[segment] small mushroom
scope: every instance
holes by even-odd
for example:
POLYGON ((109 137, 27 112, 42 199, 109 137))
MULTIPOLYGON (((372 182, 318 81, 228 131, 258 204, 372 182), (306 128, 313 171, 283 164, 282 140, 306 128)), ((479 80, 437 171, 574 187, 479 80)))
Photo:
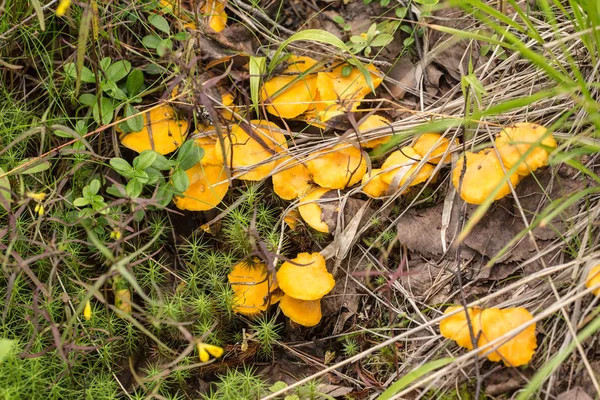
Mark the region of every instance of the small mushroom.
MULTIPOLYGON (((481 312, 480 319, 481 328, 482 332, 477 345, 481 347, 490 342, 525 324, 534 318, 529 311, 521 307, 504 309, 494 308, 485 309, 481 312)), ((537 347, 537 343, 535 331, 536 327, 535 322, 516 335, 508 340, 498 347, 497 345, 493 347, 496 351, 488 354, 487 358, 493 362, 503 361, 506 366, 515 367, 521 366, 529 363, 533 356, 537 347)))
POLYGON ((271 276, 267 280, 267 270, 266 265, 257 258, 253 258, 251 262, 244 261, 236 264, 228 275, 228 279, 234 293, 234 301, 233 312, 247 315, 254 315, 264 311, 272 304, 275 304, 281 297, 274 294, 278 287, 271 276))
POLYGON ((228 17, 225 11, 227 0, 205 0, 200 10, 200 11, 207 19, 207 25, 216 32, 220 32, 225 29, 228 17))
POLYGON ((513 166, 518 164, 517 173, 522 176, 526 176, 533 172, 539 168, 548 165, 549 149, 557 148, 557 143, 552 134, 547 132, 546 128, 540 125, 532 123, 518 123, 513 126, 504 129, 496 139, 495 143, 503 163, 507 169, 511 169, 513 166), (535 146, 528 155, 524 157, 525 153, 530 150, 532 146, 535 146))
MULTIPOLYGON (((447 156, 443 156, 449 149, 451 141, 447 138, 438 133, 424 133, 419 136, 412 145, 412 147, 417 154, 423 158, 427 157, 427 161, 434 164, 438 164, 442 161, 442 157, 444 157, 444 162, 447 161, 447 156)), ((459 144, 458 140, 454 139, 453 144, 458 145, 459 144)))
POLYGON ((269 175, 276 165, 275 159, 268 161, 274 155, 286 149, 287 145, 285 137, 282 133, 278 132, 279 128, 276 124, 263 120, 250 120, 251 127, 246 128, 251 130, 252 136, 239 124, 233 126, 229 135, 224 138, 224 152, 217 148, 216 155, 219 161, 234 168, 241 168, 254 167, 239 177, 240 180, 260 181, 269 175))
MULTIPOLYGON (((358 129, 360 133, 380 128, 388 127, 391 123, 388 119, 376 114, 375 114, 368 117, 364 122, 359 125, 358 129)), ((362 142, 362 147, 367 148, 373 148, 379 145, 384 144, 390 141, 391 136, 384 136, 380 138, 370 139, 362 142)))
POLYGON ((335 281, 332 274, 327 271, 325 259, 320 253, 300 253, 293 260, 283 263, 277 272, 277 281, 282 291, 287 295, 300 300, 317 300, 321 298, 331 291, 335 285, 335 281))
MULTIPOLYGON (((495 308, 482 309, 476 308, 467 308, 473 335, 472 337, 464 310, 444 319, 440 324, 440 331, 443 336, 454 341, 460 346, 472 351, 473 343, 472 338, 478 338, 477 347, 481 347, 532 320, 533 316, 524 307, 503 309, 495 308)), ((493 351, 487 355, 488 360, 496 362, 501 360, 508 366, 516 367, 529 363, 537 347, 535 332, 535 322, 516 335, 500 345, 493 346, 493 351)), ((464 307, 460 306, 453 306, 446 309, 445 314, 449 314, 464 307)), ((481 354, 488 353, 490 349, 481 350, 481 354)))
POLYGON ((186 120, 177 120, 175 110, 170 106, 165 104, 143 113, 144 124, 142 130, 138 132, 120 133, 120 140, 122 145, 136 152, 140 153, 146 150, 154 150, 163 155, 173 152, 180 147, 186 138, 189 124, 186 120))
MULTIPOLYGON (((600 284, 600 264, 597 265, 591 269, 586 278, 586 282, 585 285, 587 288, 591 288, 600 284)), ((592 293, 596 296, 600 296, 600 288, 599 288, 595 289, 592 293)))
POLYGON ((327 188, 315 188, 315 189, 302 198, 299 203, 298 210, 303 220, 311 227, 319 232, 330 233, 329 225, 322 219, 322 215, 323 211, 317 201, 326 193, 327 193, 331 190, 327 188))
POLYGON ((397 175, 402 174, 397 184, 398 187, 402 186, 410 179, 409 186, 414 186, 426 181, 433 173, 434 169, 432 165, 425 163, 419 166, 421 156, 411 147, 405 147, 390 154, 381 167, 381 178, 384 183, 391 184, 398 179, 397 175))
POLYGON ((308 327, 316 326, 320 321, 322 317, 321 307, 321 303, 320 299, 307 301, 308 300, 300 300, 286 295, 282 298, 279 306, 283 313, 295 323, 308 327))
POLYGON ((370 173, 365 174, 362 179, 362 183, 363 185, 362 190, 370 197, 374 198, 378 198, 382 196, 388 191, 389 185, 382 180, 381 169, 372 169, 370 173))
POLYGON ((463 311, 443 319, 440 323, 440 333, 446 338, 454 341, 461 347, 471 350, 473 349, 473 343, 468 324, 470 320, 475 339, 480 330, 479 317, 481 312, 481 308, 467 308, 468 318, 464 310, 463 306, 449 306, 444 313, 446 315, 456 311, 456 310, 463 309, 463 311))
MULTIPOLYGON (((486 149, 478 153, 466 152, 465 156, 461 157, 457 163, 452 173, 452 182, 458 191, 460 183, 460 197, 469 204, 480 204, 484 202, 504 179, 505 175, 502 164, 493 149, 486 149), (466 157, 466 168, 461 182, 461 175, 463 175, 464 158, 466 157)), ((499 192, 495 195, 494 200, 502 198, 509 194, 511 191, 508 180, 501 185, 499 192)), ((520 176, 515 173, 509 177, 510 183, 514 186, 519 182, 520 176)))
POLYGON ((299 56, 290 56, 289 61, 291 64, 283 71, 282 75, 276 76, 266 81, 263 86, 261 93, 261 101, 266 105, 266 109, 269 113, 282 118, 293 118, 305 112, 312 105, 315 100, 317 88, 317 74, 306 72, 315 66, 317 61, 309 57, 299 56))
MULTIPOLYGON (((200 147, 204 150, 204 154, 201 160, 201 164, 206 165, 212 165, 223 166, 222 162, 217 155, 217 153, 221 149, 217 147, 218 143, 216 139, 212 137, 207 135, 195 139, 195 144, 200 147)), ((206 128, 210 130, 210 127, 206 128)))
POLYGON ((218 205, 222 200, 227 192, 229 187, 229 182, 223 165, 218 166, 214 165, 204 165, 200 163, 186 171, 190 184, 187 190, 183 193, 183 197, 174 197, 173 201, 178 208, 182 210, 199 211, 204 211, 212 209, 218 205))
MULTIPOLYGON (((317 87, 321 101, 326 105, 339 104, 343 104, 352 111, 355 111, 364 97, 371 92, 364 75, 355 67, 344 63, 334 68, 328 72, 319 72, 317 79, 317 87), (345 75, 348 69, 350 69, 349 73, 345 75)), ((370 73, 373 88, 377 88, 382 81, 377 68, 371 64, 366 67, 370 73)))
POLYGON ((292 157, 285 157, 279 164, 280 166, 293 165, 280 171, 272 175, 274 192, 281 198, 285 200, 292 200, 305 195, 312 187, 311 184, 310 172, 304 164, 300 162, 296 162, 292 157))
POLYGON ((312 176, 315 183, 322 187, 334 189, 343 189, 348 186, 352 186, 361 180, 367 169, 366 159, 367 155, 359 148, 347 143, 340 143, 332 148, 319 151, 311 154, 306 162, 306 165, 312 176))

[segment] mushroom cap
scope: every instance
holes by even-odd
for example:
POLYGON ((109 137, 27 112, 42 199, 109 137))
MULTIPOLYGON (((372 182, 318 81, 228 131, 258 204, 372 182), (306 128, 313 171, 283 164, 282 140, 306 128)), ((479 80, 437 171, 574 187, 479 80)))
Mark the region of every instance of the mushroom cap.
POLYGON ((474 333, 474 337, 477 338, 478 333, 480 330, 480 315, 482 310, 479 308, 467 308, 467 312, 465 314, 463 306, 450 306, 445 310, 444 315, 449 314, 459 309, 463 309, 463 311, 443 319, 440 323, 440 333, 446 338, 455 341, 460 346, 469 350, 473 350, 473 344, 467 321, 467 313, 474 333))
POLYGON ((311 183, 310 173, 306 166, 302 163, 293 161, 292 157, 285 157, 279 164, 293 165, 272 175, 274 192, 281 198, 285 200, 292 200, 306 194, 312 187, 311 183))
POLYGON ((281 300, 280 304, 280 308, 284 314, 286 316, 296 323, 308 327, 316 326, 320 321, 322 317, 320 299, 307 301, 293 298, 286 294, 281 300))
POLYGON ((300 300, 318 300, 331 291, 335 285, 335 281, 332 274, 327 271, 325 259, 320 253, 300 253, 290 262, 284 262, 277 272, 277 279, 280 289, 287 295, 300 300))
MULTIPOLYGON (((505 176, 501 162, 495 153, 493 149, 486 149, 478 153, 466 152, 465 156, 461 157, 457 163, 452 173, 452 182, 458 191, 465 157, 466 155, 466 169, 463 178, 460 193, 460 197, 469 204, 482 204, 486 199, 502 181, 505 176)), ((505 181, 493 200, 497 200, 506 196, 511 190, 508 181, 505 181)), ((510 176, 509 180, 513 186, 517 184, 520 179, 519 175, 515 173, 510 176)))
POLYGON ((199 211, 204 211, 212 209, 220 203, 229 189, 229 182, 223 165, 218 166, 212 165, 204 165, 199 163, 186 171, 190 184, 187 190, 183 193, 183 197, 174 197, 173 201, 177 207, 182 210, 199 211))
POLYGON ((170 106, 165 104, 143 113, 144 126, 140 132, 121 133, 120 140, 122 145, 136 152, 140 153, 146 150, 154 150, 163 155, 173 152, 182 145, 186 138, 189 124, 186 120, 180 120, 176 119, 176 111, 170 106))
MULTIPOLYGON (((600 284, 600 264, 597 265, 591 269, 586 278, 586 280, 585 287, 590 288, 600 284)), ((592 293, 596 296, 600 296, 600 288, 599 288, 595 289, 592 293)))
MULTIPOLYGON (((445 162, 447 159, 447 154, 445 157, 444 155, 450 146, 450 140, 438 133, 423 133, 417 138, 412 146, 415 152, 423 158, 427 157, 427 153, 431 150, 428 157, 428 162, 438 164, 441 162, 443 156, 445 162)), ((460 142, 456 139, 452 142, 456 145, 460 142)))
POLYGON ((225 0, 206 0, 203 5, 201 9, 201 13, 207 18, 207 25, 216 32, 220 32, 225 29, 228 17, 225 11, 225 0))
MULTIPOLYGON (((360 133, 379 128, 387 127, 392 123, 388 119, 379 115, 375 114, 368 117, 364 122, 359 125, 358 129, 360 133)), ((381 144, 388 143, 392 136, 383 136, 383 137, 372 139, 367 140, 361 143, 363 148, 373 148, 381 144)))
POLYGON ((276 76, 265 82, 261 91, 261 101, 267 104, 266 109, 269 113, 282 118, 293 118, 305 112, 312 104, 315 100, 317 91, 317 75, 313 73, 308 73, 304 76, 298 79, 299 76, 315 65, 317 61, 309 57, 301 56, 290 56, 289 61, 292 63, 283 71, 284 75, 276 76))
MULTIPOLYGON (((345 105, 353 111, 357 109, 362 99, 371 92, 364 75, 355 67, 351 66, 351 72, 346 76, 342 75, 344 70, 349 64, 343 63, 332 69, 331 71, 319 72, 317 79, 317 86, 321 100, 327 104, 342 103, 351 101, 353 103, 345 105)), ((377 68, 372 64, 365 67, 370 71, 373 88, 377 88, 382 81, 377 68)))
MULTIPOLYGON (((217 140, 210 136, 203 136, 194 140, 196 145, 200 147, 204 150, 204 154, 201 160, 201 164, 206 165, 212 165, 223 166, 223 163, 219 159, 216 154, 217 151, 220 151, 220 148, 217 148, 217 140)), ((210 129, 211 127, 206 128, 210 129)))
POLYGON ((317 201, 326 193, 331 190, 327 188, 316 188, 301 199, 299 203, 298 210, 303 220, 311 227, 320 232, 327 233, 331 232, 326 222, 322 220, 322 210, 317 201))
POLYGON ((315 183, 322 187, 334 189, 343 189, 348 186, 352 186, 361 180, 367 169, 366 159, 367 155, 362 152, 360 148, 344 143, 340 143, 332 148, 319 151, 311 154, 306 162, 306 165, 312 176, 315 183))
POLYGON ((284 221, 292 231, 296 231, 295 230, 300 218, 301 218, 298 209, 290 209, 284 216, 284 221))
POLYGON ((275 160, 264 162, 271 158, 275 154, 287 148, 287 143, 284 135, 276 130, 280 128, 275 124, 269 121, 261 120, 251 120, 253 136, 260 140, 261 142, 252 137, 238 124, 233 126, 229 135, 224 138, 224 152, 217 148, 216 156, 219 161, 234 168, 254 167, 238 178, 243 180, 260 181, 270 174, 276 164, 275 160))
POLYGON ((388 184, 392 183, 397 174, 404 172, 403 176, 399 180, 398 186, 402 186, 410 179, 409 186, 414 186, 427 180, 434 173, 434 168, 431 164, 424 163, 416 173, 421 158, 412 147, 405 147, 392 153, 391 153, 381 167, 381 170, 392 169, 381 174, 382 181, 388 184))
POLYGON ((549 153, 547 149, 541 146, 552 148, 557 148, 557 143, 552 134, 547 134, 547 129, 540 125, 532 123, 518 123, 513 126, 504 129, 495 140, 495 143, 503 163, 508 170, 518 163, 517 173, 522 176, 526 176, 533 172, 539 168, 548 165, 549 153), (522 157, 532 146, 536 146, 526 157, 522 157), (541 140, 540 144, 536 143, 541 140))
POLYGON ((362 181, 363 187, 362 189, 369 197, 376 198, 383 196, 387 191, 390 186, 381 179, 381 169, 372 169, 370 175, 368 172, 363 176, 362 181))
POLYGON ((247 315, 254 315, 266 310, 270 304, 274 304, 282 296, 272 296, 269 302, 269 293, 273 293, 278 287, 271 277, 267 280, 267 269, 265 264, 256 258, 250 262, 244 261, 236 264, 228 275, 228 279, 234 293, 234 299, 233 312, 247 315))
POLYGON ((307 122, 309 124, 324 129, 327 127, 327 121, 337 116, 342 115, 348 111, 345 107, 337 103, 326 103, 321 100, 318 89, 313 103, 303 115, 302 120, 307 122))
MULTIPOLYGON (((479 316, 482 333, 479 338, 478 346, 481 347, 515 329, 533 319, 533 317, 529 311, 521 307, 504 309, 494 308, 484 309, 479 316)), ((536 335, 535 334, 536 325, 534 322, 524 330, 505 342, 500 346, 494 346, 495 352, 488 354, 487 358, 491 361, 497 362, 502 360, 506 366, 517 367, 529 363, 537 347, 536 335)), ((482 354, 490 350, 482 350, 482 354)))

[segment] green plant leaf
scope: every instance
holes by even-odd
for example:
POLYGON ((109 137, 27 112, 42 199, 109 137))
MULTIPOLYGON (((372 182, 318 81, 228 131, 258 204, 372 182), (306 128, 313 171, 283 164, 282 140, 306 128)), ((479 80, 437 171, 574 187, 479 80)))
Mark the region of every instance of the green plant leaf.
POLYGON ((173 167, 175 163, 169 160, 164 156, 158 153, 156 153, 157 156, 155 160, 152 165, 152 167, 162 171, 169 170, 173 167))
POLYGON ((79 102, 83 105, 89 106, 93 106, 96 102, 96 96, 92 94, 88 93, 84 93, 79 96, 79 102))
POLYGON ((139 94, 143 90, 144 84, 144 76, 142 70, 137 68, 132 70, 129 74, 127 78, 126 85, 126 89, 128 97, 132 98, 139 94))
POLYGON ((400 19, 404 19, 406 17, 408 10, 408 8, 406 7, 397 7, 395 10, 396 17, 400 19))
POLYGON ((128 197, 133 198, 139 197, 143 189, 143 184, 137 179, 133 178, 127 183, 126 188, 126 193, 128 197))
POLYGON ((188 140, 183 143, 178 152, 177 157, 177 163, 179 168, 184 171, 191 168, 200 162, 204 154, 204 150, 199 146, 197 146, 193 140, 188 140))
POLYGON ((105 72, 110 80, 114 82, 118 82, 126 76, 131 72, 131 63, 126 60, 120 60, 111 64, 105 72))
POLYGON ((77 207, 82 207, 86 206, 90 204, 90 201, 87 199, 83 197, 79 197, 73 201, 73 205, 77 207))
POLYGON ((167 53, 167 51, 171 49, 171 45, 170 47, 171 42, 167 39, 165 39, 160 42, 156 49, 157 54, 162 57, 167 53))
POLYGON ((134 168, 138 170, 144 170, 149 167, 153 164, 157 157, 158 152, 151 150, 146 150, 142 152, 134 159, 133 164, 134 168))
POLYGON ((148 18, 149 23, 162 32, 167 34, 168 36, 170 33, 170 29, 168 21, 163 17, 157 14, 150 14, 148 18))
POLYGON ((101 107, 102 120, 100 120, 100 111, 98 106, 98 102, 95 103, 92 109, 92 114, 96 122, 100 125, 105 125, 110 123, 113 119, 114 110, 113 109, 113 105, 111 100, 103 97, 100 101, 101 107))
POLYGON ((157 187, 156 197, 157 200, 161 206, 166 207, 171 201, 173 197, 173 185, 170 183, 164 183, 160 185, 157 187))
POLYGON ((0 167, 0 196, 3 198, 0 201, 0 205, 7 211, 9 210, 11 199, 11 189, 10 182, 8 176, 4 176, 6 172, 0 167))
MULTIPOLYGON (((158 47, 163 40, 162 38, 155 34, 145 36, 142 40, 142 44, 148 48, 155 49, 158 47)), ((153 64, 148 64, 151 65, 155 65, 153 64)))
POLYGON ((189 186, 190 182, 188 177, 186 173, 183 169, 177 168, 174 172, 171 177, 171 180, 175 190, 179 192, 185 192, 189 186))
POLYGON ((114 170, 121 175, 127 178, 131 177, 134 171, 133 167, 125 160, 121 158, 115 157, 109 161, 109 163, 114 170))
MULTIPOLYGON (((81 81, 88 83, 95 83, 95 75, 90 69, 86 67, 82 67, 81 74, 81 81)), ((77 74, 76 67, 74 63, 66 63, 63 69, 66 75, 73 79, 77 79, 77 74)))
POLYGON ((96 195, 98 192, 100 188, 100 183, 98 179, 95 179, 91 181, 89 185, 89 191, 91 195, 96 195))
POLYGON ((256 113, 259 113, 260 89, 261 76, 265 74, 266 70, 266 57, 261 57, 251 56, 249 62, 250 83, 250 87, 251 99, 253 107, 256 113))
MULTIPOLYGON (((18 170, 16 174, 21 175, 27 175, 34 174, 45 171, 49 169, 51 165, 49 161, 45 160, 45 161, 35 163, 27 168, 18 170)), ((17 167, 24 164, 28 163, 32 158, 24 158, 17 166, 17 167)))
POLYGON ((371 41, 370 45, 374 47, 381 47, 385 46, 390 43, 393 39, 393 35, 389 34, 380 34, 371 41))
POLYGON ((424 364, 418 368, 408 373, 387 388, 376 400, 385 400, 389 399, 416 380, 421 377, 433 371, 443 367, 449 364, 455 360, 454 358, 442 358, 444 359, 435 360, 424 364))
POLYGON ((190 38, 191 35, 187 32, 184 31, 180 32, 179 32, 171 37, 175 40, 181 41, 184 41, 190 38))
POLYGON ((127 104, 125 108, 125 117, 132 117, 126 121, 127 125, 132 132, 137 132, 141 131, 144 127, 144 121, 143 114, 141 114, 137 108, 127 104))

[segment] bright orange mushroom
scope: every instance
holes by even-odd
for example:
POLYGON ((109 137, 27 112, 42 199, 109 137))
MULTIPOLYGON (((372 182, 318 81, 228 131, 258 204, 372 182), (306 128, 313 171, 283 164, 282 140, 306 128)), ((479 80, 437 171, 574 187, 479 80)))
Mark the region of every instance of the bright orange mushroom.
MULTIPOLYGON (((450 147, 451 141, 447 138, 438 133, 424 133, 417 137, 412 147, 417 154, 423 158, 427 157, 427 161, 434 164, 438 164, 442 161, 442 157, 444 157, 443 161, 447 161, 447 156, 444 155, 450 147)), ((458 145, 459 143, 457 139, 454 139, 453 144, 458 145)))
POLYGON ((276 154, 287 149, 287 143, 284 135, 278 131, 279 127, 275 124, 269 121, 259 120, 250 120, 251 127, 246 128, 252 131, 252 136, 239 124, 233 126, 229 135, 224 138, 224 152, 217 148, 216 157, 223 163, 237 169, 253 167, 238 178, 242 180, 260 181, 269 175, 276 165, 276 159, 269 160, 276 154))
MULTIPOLYGON (((440 331, 443 336, 454 341, 460 346, 472 350, 473 346, 473 340, 477 339, 477 347, 482 347, 532 320, 533 316, 523 307, 502 309, 496 308, 483 309, 473 308, 467 309, 472 331, 468 327, 467 314, 463 311, 444 319, 440 324, 440 331)), ((481 354, 489 353, 486 357, 492 362, 502 361, 508 366, 516 367, 529 363, 537 347, 535 332, 536 323, 532 323, 519 333, 503 342, 493 346, 489 349, 481 350, 481 354)), ((453 306, 446 309, 445 314, 449 314, 464 307, 460 306, 453 306)))
POLYGON ((298 210, 303 220, 311 227, 319 232, 330 233, 330 229, 328 224, 322 220, 322 209, 318 203, 318 200, 331 190, 327 188, 316 188, 300 199, 298 210))
POLYGON ((299 300, 318 300, 331 291, 335 285, 335 281, 332 274, 327 271, 326 263, 321 253, 299 253, 296 258, 282 264, 277 273, 277 281, 282 291, 289 296, 299 300))
POLYGON ((362 189, 369 197, 376 198, 383 196, 387 191, 389 187, 389 184, 385 183, 382 179, 381 169, 372 169, 370 174, 368 173, 363 176, 362 181, 363 187, 362 189))
POLYGON ((293 118, 305 112, 312 105, 315 100, 317 88, 317 74, 308 71, 314 67, 317 61, 309 57, 301 56, 290 56, 289 60, 290 64, 281 74, 266 81, 263 85, 261 93, 261 101, 266 105, 266 109, 269 113, 282 118, 293 118))
POLYGON ((454 187, 458 190, 460 185, 460 197, 469 204, 481 204, 487 199, 498 186, 500 186, 499 192, 494 197, 494 201, 507 196, 511 191, 509 182, 514 186, 519 182, 520 178, 518 174, 512 174, 507 181, 503 182, 505 175, 502 164, 493 149, 486 149, 478 153, 467 152, 464 156, 459 159, 452 173, 452 180, 454 187), (466 156, 466 168, 463 175, 463 167, 466 156))
POLYGON ((207 25, 216 32, 220 32, 225 29, 228 17, 225 11, 227 0, 205 0, 204 4, 201 7, 200 12, 206 17, 207 25))
POLYGON ((496 146, 501 159, 507 170, 518 164, 517 173, 522 176, 528 175, 541 167, 548 165, 549 151, 557 147, 557 143, 552 134, 547 132, 547 129, 543 126, 531 123, 518 123, 511 127, 505 128, 495 140, 496 146), (529 154, 525 158, 525 153, 529 151, 533 147, 529 154))
POLYGON ((182 197, 174 197, 173 201, 178 208, 182 210, 199 211, 206 211, 214 208, 221 202, 228 190, 229 186, 229 182, 223 165, 204 165, 200 163, 186 171, 190 184, 187 190, 184 192, 182 197))
MULTIPOLYGON (((585 285, 588 289, 589 288, 596 286, 600 283, 600 264, 597 265, 591 269, 587 276, 585 285)), ((600 288, 599 288, 595 289, 592 293, 596 296, 600 296, 600 288)))
POLYGON ((170 106, 165 104, 143 113, 144 124, 142 130, 138 132, 120 133, 120 140, 122 145, 134 151, 140 153, 146 150, 154 150, 163 155, 170 153, 174 151, 181 146, 187 136, 188 127, 189 125, 187 121, 177 119, 175 110, 170 106))
MULTIPOLYGON (((376 114, 375 114, 368 117, 364 122, 359 125, 358 129, 360 133, 361 133, 379 128, 389 127, 391 123, 388 119, 376 114)), ((369 148, 373 148, 379 145, 387 143, 391 140, 391 136, 384 136, 380 138, 370 139, 362 142, 362 147, 369 148)))
POLYGON ((301 162, 297 162, 291 157, 286 157, 279 163, 279 167, 286 168, 281 171, 273 174, 272 179, 274 192, 281 198, 285 200, 291 200, 303 196, 312 188, 311 183, 310 173, 306 166, 301 162), (292 166, 284 167, 287 165, 291 165, 292 166))
POLYGON ((348 186, 352 186, 360 181, 366 172, 367 168, 366 159, 367 155, 359 148, 346 143, 340 143, 332 148, 319 151, 311 154, 306 161, 306 165, 312 176, 315 183, 323 187, 334 189, 343 189, 348 186))
POLYGON ((241 262, 235 265, 232 270, 228 275, 228 280, 234 292, 234 304, 233 308, 234 312, 247 315, 254 315, 266 310, 268 306, 277 302, 281 297, 273 294, 278 287, 272 277, 267 278, 267 269, 265 264, 256 258, 249 262, 241 262))
POLYGON ((308 301, 296 299, 286 295, 281 300, 279 307, 286 316, 296 323, 308 327, 316 326, 320 321, 322 317, 320 299, 308 301))
POLYGON ((397 185, 399 187, 410 181, 409 186, 414 186, 426 181, 433 173, 434 167, 427 163, 423 163, 420 167, 419 165, 421 158, 412 147, 405 147, 390 154, 381 167, 382 172, 381 177, 382 181, 388 184, 392 184, 399 174, 402 174, 397 185))

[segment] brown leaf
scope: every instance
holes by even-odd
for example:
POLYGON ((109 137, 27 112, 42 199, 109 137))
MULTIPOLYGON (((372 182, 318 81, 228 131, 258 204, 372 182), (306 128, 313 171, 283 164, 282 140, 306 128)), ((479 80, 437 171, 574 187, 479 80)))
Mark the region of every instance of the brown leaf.
POLYGON ((556 400, 592 400, 592 398, 585 392, 583 388, 579 387, 575 387, 575 388, 557 395, 556 400))

